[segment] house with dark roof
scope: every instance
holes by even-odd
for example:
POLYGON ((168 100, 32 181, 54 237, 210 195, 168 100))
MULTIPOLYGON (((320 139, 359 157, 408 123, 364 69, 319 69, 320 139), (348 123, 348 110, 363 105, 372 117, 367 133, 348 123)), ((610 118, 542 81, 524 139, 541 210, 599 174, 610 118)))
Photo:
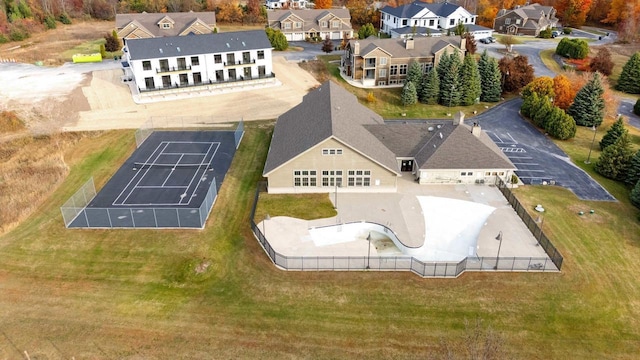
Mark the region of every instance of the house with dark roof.
POLYGON ((132 39, 127 42, 124 55, 137 88, 140 92, 160 91, 169 92, 199 91, 223 87, 251 87, 276 85, 272 67, 272 48, 264 30, 216 33, 194 36, 180 36, 139 39, 132 39))
POLYGON ((500 33, 519 35, 525 35, 538 36, 540 32, 547 29, 556 27, 558 23, 558 19, 556 16, 556 10, 551 6, 545 6, 535 3, 524 6, 517 6, 511 10, 501 9, 494 20, 494 30, 500 33))
POLYGON ((427 3, 420 1, 414 1, 412 3, 396 7, 386 6, 381 9, 380 26, 381 31, 389 35, 393 38, 400 37, 404 37, 420 35, 425 36, 438 36, 442 34, 446 34, 454 29, 459 24, 465 25, 477 40, 491 35, 490 29, 475 24, 477 15, 471 13, 461 6, 446 2, 442 3, 427 3))
POLYGON ((116 14, 116 31, 125 44, 127 40, 134 39, 173 36, 178 36, 208 34, 213 33, 216 26, 216 19, 215 12, 191 12, 163 13, 142 13, 116 14))
POLYGON ((304 9, 300 10, 290 9, 285 10, 276 10, 267 12, 268 22, 268 27, 279 30, 283 33, 288 41, 303 41, 309 38, 316 38, 325 39, 328 35, 330 39, 336 40, 353 37, 353 30, 351 24, 351 17, 348 9, 304 9))
POLYGON ((334 82, 330 81, 304 96, 303 102, 278 118, 276 123, 263 173, 268 180, 268 193, 308 193, 333 192, 338 187, 347 192, 396 192, 398 177, 405 176, 422 184, 492 183, 496 177, 507 178, 516 168, 476 123, 472 126, 464 125, 464 114, 457 114, 453 122, 423 123, 386 123, 379 115, 360 104, 355 96, 334 82))
POLYGON ((462 59, 466 51, 465 40, 457 36, 443 36, 441 37, 422 37, 402 39, 382 39, 375 37, 359 40, 350 40, 345 48, 341 62, 341 75, 353 85, 361 87, 394 86, 400 86, 404 84, 410 63, 414 61, 418 62, 425 73, 437 65, 442 55, 446 53, 458 53, 462 59))

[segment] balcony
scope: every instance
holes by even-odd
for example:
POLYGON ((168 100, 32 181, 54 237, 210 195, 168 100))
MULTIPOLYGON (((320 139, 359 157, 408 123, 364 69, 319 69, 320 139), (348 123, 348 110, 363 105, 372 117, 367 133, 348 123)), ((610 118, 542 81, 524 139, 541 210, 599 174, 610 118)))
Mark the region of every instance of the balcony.
POLYGON ((369 68, 375 68, 376 66, 376 60, 375 58, 373 59, 365 59, 365 61, 363 61, 362 66, 364 69, 369 68))
POLYGON ((166 73, 182 71, 191 70, 191 66, 189 65, 180 65, 176 67, 164 67, 156 68, 156 73, 166 73))
POLYGON ((265 75, 248 78, 240 77, 236 79, 229 80, 215 81, 209 80, 194 84, 174 84, 167 86, 161 86, 150 89, 138 89, 140 93, 145 93, 182 89, 190 89, 194 91, 207 90, 214 90, 217 88, 223 88, 233 84, 238 85, 244 85, 242 83, 249 85, 260 82, 266 79, 271 79, 275 78, 275 73, 265 74, 265 75))
POLYGON ((224 66, 226 67, 243 66, 241 65, 255 64, 257 60, 253 59, 247 59, 245 62, 245 60, 233 62, 224 62, 224 66))

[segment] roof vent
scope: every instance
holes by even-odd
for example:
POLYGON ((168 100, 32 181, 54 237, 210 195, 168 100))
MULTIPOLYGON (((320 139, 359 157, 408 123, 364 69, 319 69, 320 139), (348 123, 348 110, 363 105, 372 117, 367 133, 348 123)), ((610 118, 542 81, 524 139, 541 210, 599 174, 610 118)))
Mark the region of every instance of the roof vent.
POLYGON ((226 43, 226 45, 229 49, 230 48, 230 44, 228 43, 226 43))
POLYGON ((159 52, 162 53, 163 53, 163 49, 161 48, 159 48, 159 52))
POLYGON ((436 148, 436 144, 433 144, 433 147, 436 148))
POLYGON ((177 46, 177 51, 180 52, 181 51, 179 46, 178 48, 177 46))
POLYGON ((247 45, 245 43, 243 40, 242 43, 243 47, 247 45))
POLYGON ((439 136, 441 140, 443 137, 443 135, 440 131, 439 136))
POLYGON ((434 127, 430 126, 429 128, 428 126, 428 131, 430 132, 434 131, 434 127))
POLYGON ((438 124, 437 127, 439 129, 443 126, 440 124, 438 124))

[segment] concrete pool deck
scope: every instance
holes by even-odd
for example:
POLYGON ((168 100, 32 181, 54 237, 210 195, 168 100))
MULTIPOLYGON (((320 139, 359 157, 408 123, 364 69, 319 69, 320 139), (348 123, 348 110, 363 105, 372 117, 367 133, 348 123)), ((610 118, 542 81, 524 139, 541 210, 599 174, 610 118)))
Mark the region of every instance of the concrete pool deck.
MULTIPOLYGON (((351 242, 320 246, 315 245, 309 232, 310 228, 353 222, 367 221, 384 225, 393 230, 404 246, 416 248, 422 246, 425 240, 425 221, 419 201, 417 196, 430 196, 468 201, 486 205, 495 208, 479 231, 477 242, 477 257, 496 257, 499 243, 495 238, 501 230, 504 235, 499 257, 546 257, 545 252, 497 188, 486 185, 420 185, 408 179, 399 178, 397 193, 354 193, 338 192, 338 215, 334 217, 309 221, 283 217, 275 217, 257 225, 266 231, 266 236, 274 250, 285 256, 366 256, 368 251, 368 241, 358 238, 351 242)), ((457 218, 453 216, 449 221, 444 221, 439 225, 448 227, 457 225, 457 218)), ((331 201, 335 202, 335 194, 330 192, 331 201)), ((371 254, 376 254, 373 248, 371 254)))

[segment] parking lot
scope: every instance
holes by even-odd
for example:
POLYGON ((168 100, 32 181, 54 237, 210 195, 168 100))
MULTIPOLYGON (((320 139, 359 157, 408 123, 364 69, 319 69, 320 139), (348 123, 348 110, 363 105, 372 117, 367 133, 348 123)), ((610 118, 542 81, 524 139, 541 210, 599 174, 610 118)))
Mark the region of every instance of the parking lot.
POLYGON ((556 185, 564 187, 572 191, 582 200, 615 201, 614 197, 603 188, 584 171, 571 162, 568 156, 546 136, 531 124, 521 118, 518 112, 522 100, 518 99, 502 104, 472 119, 480 124, 493 140, 517 167, 516 173, 524 184, 541 185, 556 185))

